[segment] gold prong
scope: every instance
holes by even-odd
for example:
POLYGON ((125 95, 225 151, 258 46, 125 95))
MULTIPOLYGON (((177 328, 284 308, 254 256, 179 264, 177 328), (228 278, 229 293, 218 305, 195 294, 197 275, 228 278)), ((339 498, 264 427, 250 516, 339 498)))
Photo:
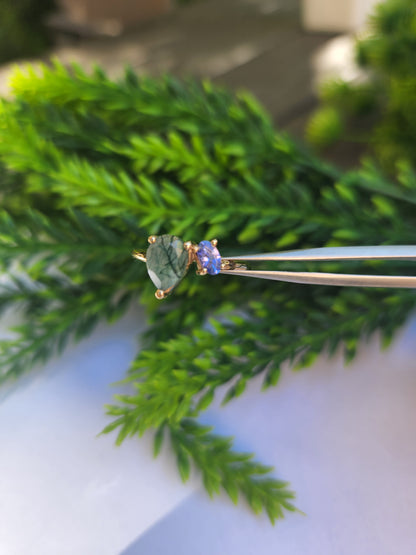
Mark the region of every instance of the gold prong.
POLYGON ((192 242, 190 241, 186 241, 184 244, 184 248, 188 251, 190 250, 192 246, 192 242))
POLYGON ((196 273, 201 276, 206 275, 208 272, 207 268, 200 268, 202 269, 198 269, 196 273))
POLYGON ((217 239, 213 239, 210 241, 212 246, 217 247, 218 243, 218 240, 217 239))
POLYGON ((165 291, 158 289, 155 293, 155 297, 159 300, 160 300, 164 299, 166 295, 165 291))
POLYGON ((155 243, 157 237, 154 235, 152 235, 148 237, 148 242, 151 244, 155 243))
POLYGON ((192 249, 195 254, 196 254, 199 249, 199 246, 197 245, 192 245, 192 249))
POLYGON ((146 262, 146 257, 145 253, 138 251, 133 251, 132 254, 133 257, 143 262, 146 262))

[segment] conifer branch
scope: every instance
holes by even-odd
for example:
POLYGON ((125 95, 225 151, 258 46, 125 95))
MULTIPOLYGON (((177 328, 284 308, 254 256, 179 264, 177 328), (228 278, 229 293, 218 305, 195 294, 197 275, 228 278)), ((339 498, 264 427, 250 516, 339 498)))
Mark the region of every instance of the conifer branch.
POLYGON ((132 299, 132 291, 126 291, 115 298, 113 284, 90 281, 87 286, 75 286, 60 277, 44 277, 42 286, 14 276, 11 283, 7 283, 0 288, 0 310, 12 306, 21 308, 25 317, 25 322, 12 328, 14 338, 0 340, 0 384, 17 378, 22 374, 45 362, 54 355, 61 353, 71 339, 77 341, 89 335, 102 318, 112 321, 122 315, 132 299), (95 289, 95 294, 90 293, 95 289))
POLYGON ((278 519, 284 517, 284 511, 296 511, 293 503, 294 495, 287 487, 288 483, 268 476, 273 469, 253 460, 253 454, 239 453, 232 450, 232 438, 222 437, 211 433, 211 428, 203 426, 190 419, 184 419, 177 426, 169 428, 170 439, 177 458, 178 469, 184 482, 189 478, 191 461, 201 473, 204 486, 211 497, 220 492, 221 488, 226 492, 234 504, 238 503, 239 494, 243 496, 256 514, 265 510, 272 524, 278 519))
MULTIPOLYGON (((310 365, 321 352, 343 348, 347 361, 353 357, 362 339, 379 330, 386 344, 416 306, 414 292, 321 287, 269 283, 226 276, 200 278, 190 274, 176 287, 173 295, 158 304, 144 265, 131 258, 131 250, 144 248, 148 234, 160 232, 178 234, 185 240, 219 239, 222 255, 336 245, 414 243, 414 206, 416 179, 412 167, 401 166, 396 189, 368 166, 345 176, 303 152, 286 137, 275 132, 269 118, 248 94, 234 95, 209 83, 184 82, 168 77, 161 79, 139 78, 129 70, 119 83, 112 82, 98 69, 90 76, 77 67, 67 69, 56 63, 50 68, 17 70, 13 80, 15 98, 0 105, 0 268, 10 276, 1 282, 0 309, 20 306, 25 322, 14 330, 15 336, 0 343, 0 382, 14 378, 60 351, 68 341, 88 335, 100 319, 115 320, 138 294, 149 307, 151 327, 144 336, 145 348, 137 356, 126 378, 132 393, 118 397, 107 409, 113 420, 105 431, 118 429, 118 442, 152 428, 156 433, 156 452, 165 432, 169 433, 183 479, 188 477, 191 462, 201 471, 206 488, 212 493, 223 487, 234 501, 240 491, 255 511, 264 508, 272 521, 293 508, 286 484, 259 476, 268 469, 231 450, 231 441, 214 435, 194 420, 210 404, 218 388, 226 386, 225 403, 241 394, 250 380, 262 373, 264 388, 277 384, 283 362, 295 368, 310 365)), ((410 265, 377 263, 368 266, 373 272, 412 271, 410 265)), ((339 265, 323 264, 320 269, 338 272, 339 265)), ((354 262, 343 271, 358 269, 354 262)))
POLYGON ((143 350, 135 360, 125 381, 133 386, 133 393, 129 395, 115 395, 119 404, 112 408, 119 415, 119 405, 124 407, 120 425, 126 424, 141 433, 150 428, 156 428, 166 421, 175 426, 188 414, 194 417, 207 408, 212 401, 217 388, 229 383, 229 388, 223 399, 223 404, 242 394, 250 380, 262 373, 264 390, 278 381, 282 364, 290 360, 293 368, 303 368, 311 365, 319 354, 326 351, 332 354, 339 348, 343 348, 346 362, 355 356, 359 340, 371 336, 376 329, 381 329, 385 345, 389 342, 397 322, 404 322, 409 312, 416 307, 416 296, 410 291, 398 295, 394 293, 388 295, 375 292, 371 308, 367 308, 368 296, 359 292, 332 299, 323 291, 310 315, 305 317, 301 310, 302 300, 291 300, 295 288, 289 286, 284 294, 267 297, 268 310, 274 315, 265 317, 263 302, 254 300, 244 307, 244 316, 230 315, 227 322, 210 319, 211 330, 199 328, 189 332, 177 334, 167 341, 159 343, 157 351, 143 350), (294 310, 292 318, 287 317, 286 305, 291 305, 294 310), (380 311, 376 298, 389 309, 380 311), (325 314, 319 311, 318 306, 326 307, 325 314))

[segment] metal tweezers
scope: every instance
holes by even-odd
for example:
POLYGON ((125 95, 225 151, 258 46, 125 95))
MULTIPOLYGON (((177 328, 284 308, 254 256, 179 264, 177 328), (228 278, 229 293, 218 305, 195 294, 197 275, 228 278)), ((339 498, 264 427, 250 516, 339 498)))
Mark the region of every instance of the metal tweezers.
POLYGON ((241 262, 288 261, 305 262, 320 261, 385 260, 408 261, 416 261, 416 246, 379 246, 329 247, 290 251, 274 253, 237 256, 223 258, 222 263, 221 273, 226 274, 304 284, 310 284, 363 287, 379 287, 416 288, 416 276, 365 275, 357 274, 346 274, 315 272, 276 271, 248 270, 241 262))

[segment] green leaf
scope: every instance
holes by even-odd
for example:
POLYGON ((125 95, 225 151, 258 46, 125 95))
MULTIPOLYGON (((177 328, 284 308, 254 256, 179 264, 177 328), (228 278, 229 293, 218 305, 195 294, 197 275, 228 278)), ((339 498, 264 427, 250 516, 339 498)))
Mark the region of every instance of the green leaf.
POLYGON ((242 354, 241 353, 241 346, 238 344, 225 344, 221 346, 221 349, 227 356, 232 357, 237 357, 242 354))
POLYGON ((165 427, 162 424, 157 430, 154 437, 153 456, 156 458, 159 454, 163 443, 165 427))
POLYGON ((226 480, 228 481, 224 481, 223 486, 228 495, 234 504, 237 505, 238 501, 238 488, 234 481, 230 480, 226 480))
POLYGON ((395 209, 391 201, 379 195, 373 195, 372 197, 372 201, 375 206, 380 213, 384 216, 394 216, 395 214, 395 209))
POLYGON ((179 447, 177 451, 177 462, 180 475, 183 482, 185 482, 189 479, 190 471, 190 463, 189 458, 184 448, 179 447))
POLYGON ((223 405, 227 404, 230 400, 239 396, 243 393, 246 387, 246 380, 242 378, 240 378, 227 392, 223 399, 222 404, 223 405))
POLYGON ((206 410, 213 400, 215 394, 215 390, 212 388, 207 391, 199 400, 196 406, 196 411, 198 412, 206 410))
POLYGON ((238 242, 243 243, 243 244, 252 242, 257 239, 260 236, 261 230, 257 223, 253 223, 246 226, 243 231, 239 234, 237 238, 238 242))
POLYGON ((288 231, 282 235, 277 241, 276 243, 276 247, 281 248, 288 247, 286 246, 292 245, 298 242, 299 238, 298 234, 292 231, 288 231))

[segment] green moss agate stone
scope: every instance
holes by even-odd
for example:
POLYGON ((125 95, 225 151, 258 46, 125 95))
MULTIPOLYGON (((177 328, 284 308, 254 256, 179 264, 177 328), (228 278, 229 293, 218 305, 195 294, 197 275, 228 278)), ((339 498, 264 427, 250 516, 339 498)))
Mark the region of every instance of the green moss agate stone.
POLYGON ((152 281, 157 288, 164 291, 169 290, 176 286, 186 273, 187 270, 189 257, 182 240, 173 235, 163 235, 156 237, 156 241, 149 246, 147 250, 146 257, 147 271, 152 281))

